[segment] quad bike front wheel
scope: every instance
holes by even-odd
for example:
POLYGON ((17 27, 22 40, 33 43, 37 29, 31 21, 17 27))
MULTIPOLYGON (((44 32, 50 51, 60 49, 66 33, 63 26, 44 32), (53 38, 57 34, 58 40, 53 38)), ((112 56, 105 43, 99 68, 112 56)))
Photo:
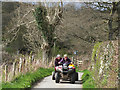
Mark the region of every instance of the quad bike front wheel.
POLYGON ((58 72, 56 72, 55 77, 55 82, 58 83, 60 82, 60 76, 58 72))
POLYGON ((74 84, 76 79, 76 73, 73 73, 71 76, 71 83, 74 84))
POLYGON ((56 71, 52 72, 52 80, 55 80, 55 72, 56 71))
POLYGON ((75 81, 78 81, 78 72, 76 72, 76 77, 75 81))

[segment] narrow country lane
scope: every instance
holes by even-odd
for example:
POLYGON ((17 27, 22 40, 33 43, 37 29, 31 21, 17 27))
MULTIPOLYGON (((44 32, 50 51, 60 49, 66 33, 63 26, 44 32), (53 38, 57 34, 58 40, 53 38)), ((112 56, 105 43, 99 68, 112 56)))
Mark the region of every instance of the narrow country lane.
POLYGON ((84 74, 79 72, 78 74, 79 78, 79 81, 76 81, 75 84, 71 84, 70 81, 60 81, 60 83, 55 83, 55 81, 51 79, 53 77, 51 76, 45 77, 42 81, 33 86, 33 88, 82 88, 82 85, 80 81, 81 80, 81 76, 84 74))

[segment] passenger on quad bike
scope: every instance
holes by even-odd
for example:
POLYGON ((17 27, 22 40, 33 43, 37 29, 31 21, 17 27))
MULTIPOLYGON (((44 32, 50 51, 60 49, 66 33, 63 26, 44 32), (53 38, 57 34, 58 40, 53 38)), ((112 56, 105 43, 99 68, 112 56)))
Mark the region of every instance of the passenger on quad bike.
POLYGON ((67 54, 65 54, 63 59, 59 62, 57 63, 61 64, 65 64, 64 63, 68 65, 72 63, 70 59, 68 58, 67 54))
MULTIPOLYGON (((61 54, 58 54, 55 60, 55 67, 61 65, 57 62, 60 62, 62 59, 60 55, 61 54)), ((52 80, 55 80, 55 72, 57 71, 52 72, 53 75, 52 80)))

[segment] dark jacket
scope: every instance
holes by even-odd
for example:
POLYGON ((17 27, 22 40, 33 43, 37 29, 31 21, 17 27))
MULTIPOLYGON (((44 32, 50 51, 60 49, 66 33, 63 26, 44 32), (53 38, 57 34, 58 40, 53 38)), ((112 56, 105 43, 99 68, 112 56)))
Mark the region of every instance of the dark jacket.
POLYGON ((59 66, 58 61, 59 63, 62 59, 63 58, 58 59, 57 57, 55 60, 55 66, 59 66))
POLYGON ((59 62, 63 64, 65 64, 63 63, 70 64, 71 62, 71 61, 68 57, 67 60, 64 60, 64 58, 59 62))

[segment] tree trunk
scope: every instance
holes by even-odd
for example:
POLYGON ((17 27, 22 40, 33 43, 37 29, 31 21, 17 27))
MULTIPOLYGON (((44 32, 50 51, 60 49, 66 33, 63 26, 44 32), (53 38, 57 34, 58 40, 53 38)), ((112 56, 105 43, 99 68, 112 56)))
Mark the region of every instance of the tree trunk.
POLYGON ((113 32, 112 27, 112 17, 111 15, 108 23, 109 31, 109 35, 108 39, 111 40, 112 40, 113 34, 112 30, 113 32))
POLYGON ((114 32, 112 27, 113 17, 114 14, 116 10, 116 3, 114 2, 111 4, 113 5, 110 16, 108 23, 109 31, 109 35, 108 39, 111 40, 113 39, 113 34, 114 32))
POLYGON ((119 35, 117 36, 120 36, 120 0, 117 5, 117 9, 118 19, 118 31, 119 35))
POLYGON ((48 64, 51 60, 52 56, 51 55, 51 49, 49 48, 44 48, 43 51, 43 56, 42 54, 43 58, 43 62, 45 65, 49 65, 48 64))
POLYGON ((46 62, 48 58, 47 49, 45 49, 42 51, 43 55, 43 64, 47 65, 47 62, 46 62))
POLYGON ((51 50, 52 52, 51 47, 48 43, 48 41, 47 43, 43 37, 42 51, 42 54, 43 64, 48 65, 48 64, 51 60, 52 59, 51 50))

